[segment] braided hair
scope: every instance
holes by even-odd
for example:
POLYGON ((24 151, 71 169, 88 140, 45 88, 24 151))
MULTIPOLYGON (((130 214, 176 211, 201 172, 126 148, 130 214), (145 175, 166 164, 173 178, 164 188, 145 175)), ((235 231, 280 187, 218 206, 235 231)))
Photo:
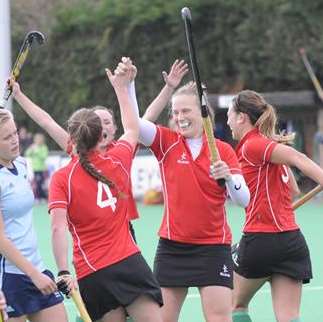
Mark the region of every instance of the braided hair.
POLYGON ((79 162, 86 172, 97 180, 107 184, 110 188, 115 187, 115 184, 103 175, 89 162, 88 157, 88 153, 93 149, 94 149, 101 137, 102 133, 102 127, 100 119, 94 111, 86 108, 81 108, 72 114, 67 123, 67 129, 73 142, 75 143, 78 156, 79 156, 79 162))
POLYGON ((244 90, 239 93, 233 100, 232 105, 235 111, 247 114, 249 118, 252 125, 258 128, 260 133, 261 133, 268 138, 272 139, 277 142, 287 144, 292 144, 295 137, 295 133, 287 133, 289 134, 281 133, 276 133, 277 119, 275 108, 271 105, 258 93, 254 91, 250 90, 244 90))

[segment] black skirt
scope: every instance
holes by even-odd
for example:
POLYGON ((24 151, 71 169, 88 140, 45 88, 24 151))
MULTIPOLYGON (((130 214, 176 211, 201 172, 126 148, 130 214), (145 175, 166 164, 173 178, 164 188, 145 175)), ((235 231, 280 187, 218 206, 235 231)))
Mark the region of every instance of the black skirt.
POLYGON ((161 290, 150 268, 140 253, 137 253, 115 264, 108 266, 80 279, 78 282, 81 295, 89 314, 93 321, 99 320, 106 313, 121 306, 125 308, 133 302, 137 298, 142 295, 148 295, 161 306, 163 304, 161 290))
POLYGON ((163 287, 193 287, 216 286, 224 286, 233 289, 233 265, 231 255, 231 246, 221 244, 213 245, 201 245, 181 243, 161 238, 160 238, 154 263, 154 273, 159 283, 163 287))
POLYGON ((312 270, 309 250, 304 237, 300 230, 294 231, 290 231, 278 233, 245 233, 241 239, 238 247, 235 252, 234 261, 234 270, 240 275, 246 278, 260 278, 269 277, 274 274, 278 274, 287 276, 296 280, 302 281, 307 284, 312 277, 312 270))

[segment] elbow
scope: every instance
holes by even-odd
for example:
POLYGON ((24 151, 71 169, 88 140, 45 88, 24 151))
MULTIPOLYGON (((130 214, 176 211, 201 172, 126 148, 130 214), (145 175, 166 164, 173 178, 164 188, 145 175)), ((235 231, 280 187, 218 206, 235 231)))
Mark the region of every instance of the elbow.
POLYGON ((298 187, 294 187, 291 192, 292 193, 292 197, 298 197, 301 193, 300 189, 298 187))
POLYGON ((244 208, 245 208, 249 205, 250 199, 250 194, 249 189, 246 189, 245 193, 244 193, 242 198, 240 199, 238 205, 244 208))
POLYGON ((234 196, 231 194, 229 194, 233 203, 241 207, 245 208, 249 205, 250 199, 250 193, 248 188, 244 189, 238 194, 234 194, 236 195, 234 196))
POLYGON ((67 231, 66 227, 64 227, 57 225, 53 225, 52 228, 52 239, 53 241, 64 237, 66 235, 67 231))

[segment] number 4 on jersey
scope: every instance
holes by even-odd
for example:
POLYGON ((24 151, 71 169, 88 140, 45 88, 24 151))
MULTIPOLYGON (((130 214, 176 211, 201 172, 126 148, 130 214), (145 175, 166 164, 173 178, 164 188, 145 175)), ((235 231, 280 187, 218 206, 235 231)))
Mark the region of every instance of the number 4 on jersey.
POLYGON ((112 211, 114 212, 116 208, 117 198, 113 196, 111 191, 108 185, 98 181, 97 201, 97 205, 101 208, 111 207, 112 211))

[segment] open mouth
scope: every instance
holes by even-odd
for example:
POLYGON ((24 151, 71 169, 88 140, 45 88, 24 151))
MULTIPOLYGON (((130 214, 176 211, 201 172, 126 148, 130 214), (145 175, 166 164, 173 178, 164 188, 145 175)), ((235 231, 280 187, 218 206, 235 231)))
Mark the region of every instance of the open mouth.
POLYGON ((11 150, 14 154, 15 153, 19 151, 19 145, 16 146, 11 149, 11 150))
POLYGON ((187 121, 181 121, 183 122, 178 122, 178 127, 183 130, 184 130, 190 127, 191 126, 191 122, 187 121))

